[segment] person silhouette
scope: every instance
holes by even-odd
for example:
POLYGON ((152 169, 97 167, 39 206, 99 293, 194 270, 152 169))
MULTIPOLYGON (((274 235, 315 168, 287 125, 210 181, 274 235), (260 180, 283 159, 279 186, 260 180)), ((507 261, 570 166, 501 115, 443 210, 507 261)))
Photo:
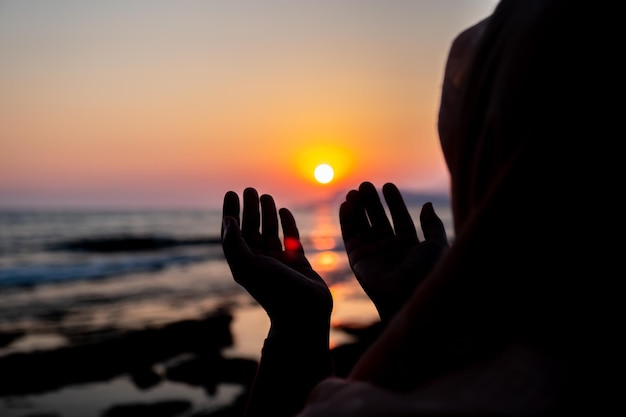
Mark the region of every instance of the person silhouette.
MULTIPOLYGON (((491 15, 459 34, 451 45, 445 71, 438 124, 441 145, 450 176, 450 190, 455 237, 448 248, 440 231, 429 234, 429 243, 421 242, 419 252, 406 251, 403 259, 388 263, 374 251, 365 250, 368 243, 389 241, 390 229, 367 182, 349 193, 340 209, 340 220, 351 267, 366 293, 372 298, 386 327, 359 359, 347 378, 334 378, 325 346, 303 347, 301 361, 283 360, 264 351, 260 366, 268 365, 253 391, 251 399, 277 389, 249 409, 249 415, 295 415, 299 417, 440 415, 449 416, 540 416, 613 413, 622 408, 613 375, 622 355, 618 341, 621 321, 618 277, 623 276, 623 205, 619 190, 623 189, 623 165, 616 138, 621 130, 618 108, 612 105, 621 78, 616 56, 622 37, 611 20, 619 13, 612 6, 591 7, 585 2, 561 0, 500 0, 491 15), (309 352, 312 358, 324 358, 325 370, 308 379, 297 400, 282 408, 280 387, 305 377, 298 372, 309 352), (269 365, 284 369, 295 363, 289 371, 272 378, 269 365), (404 273, 393 275, 388 266, 402 263, 404 273), (409 296, 396 298, 394 288, 409 296)), ((252 248, 260 236, 244 231, 258 229, 258 219, 244 227, 254 205, 246 207, 245 198, 241 231, 233 194, 226 194, 224 206, 224 252, 235 277, 255 298, 271 294, 271 286, 251 282, 258 276, 271 277, 273 273, 293 276, 294 269, 281 261, 265 269, 252 248)), ((398 209, 393 217, 393 236, 411 235, 411 224, 400 213, 402 204, 390 196, 387 205, 398 209)), ((312 329, 323 339, 333 301, 325 297, 312 329)), ((286 236, 294 236, 295 223, 289 214, 282 225, 286 236)), ((420 217, 434 219, 427 204, 420 217)), ((293 338, 276 345, 299 347, 293 338)), ((287 314, 310 314, 296 308, 287 314)), ((274 322, 269 305, 263 305, 274 322)))

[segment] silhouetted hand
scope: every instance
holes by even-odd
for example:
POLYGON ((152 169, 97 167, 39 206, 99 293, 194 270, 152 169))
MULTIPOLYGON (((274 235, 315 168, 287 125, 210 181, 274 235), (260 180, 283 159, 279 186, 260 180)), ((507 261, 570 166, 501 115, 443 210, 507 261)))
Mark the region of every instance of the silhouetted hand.
POLYGON ((292 338, 294 331, 312 332, 327 339, 333 302, 330 292, 325 282, 312 268, 305 256, 294 217, 290 211, 283 208, 279 212, 284 238, 284 248, 279 237, 278 217, 274 199, 269 195, 263 195, 259 198, 257 191, 253 188, 245 188, 243 195, 243 211, 240 228, 239 218, 240 204, 238 195, 231 191, 225 194, 223 209, 222 244, 226 259, 236 282, 243 286, 250 294, 265 310, 270 318, 271 323, 270 336, 280 333, 292 338))
POLYGON ((408 298, 415 288, 428 273, 449 245, 443 223, 435 213, 431 203, 425 203, 419 216, 425 239, 420 241, 409 212, 397 187, 390 183, 385 184, 382 189, 393 223, 392 227, 374 185, 363 181, 358 190, 350 190, 340 208, 340 221, 342 234, 350 265, 360 284, 375 305, 383 322, 390 319, 408 298))

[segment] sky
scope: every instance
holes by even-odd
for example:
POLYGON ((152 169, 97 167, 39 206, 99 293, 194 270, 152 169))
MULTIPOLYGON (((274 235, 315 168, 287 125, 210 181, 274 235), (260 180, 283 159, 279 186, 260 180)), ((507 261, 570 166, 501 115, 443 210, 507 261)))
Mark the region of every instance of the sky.
POLYGON ((377 186, 393 181, 405 190, 448 192, 448 175, 439 145, 436 124, 443 71, 450 43, 459 32, 490 14, 497 0, 111 0, 95 2, 80 0, 0 0, 0 208, 115 208, 138 207, 190 208, 219 207, 225 191, 255 187, 261 193, 269 193, 286 206, 330 197, 370 180, 377 186), (327 184, 317 183, 312 173, 320 162, 331 165, 336 176, 327 184))

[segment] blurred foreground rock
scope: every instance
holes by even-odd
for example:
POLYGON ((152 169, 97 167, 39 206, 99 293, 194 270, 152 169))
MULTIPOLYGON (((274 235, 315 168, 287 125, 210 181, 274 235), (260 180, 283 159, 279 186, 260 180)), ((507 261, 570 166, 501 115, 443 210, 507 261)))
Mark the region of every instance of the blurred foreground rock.
POLYGON ((43 351, 10 354, 0 358, 0 396, 32 394, 56 390, 65 386, 110 380, 121 375, 128 374, 140 389, 155 385, 161 377, 153 371, 153 366, 186 353, 205 357, 220 358, 222 349, 232 345, 232 335, 230 329, 232 314, 220 311, 202 319, 182 321, 156 328, 125 332, 87 343, 43 351))
MULTIPOLYGON (((11 354, 0 358, 0 397, 40 394, 60 389, 67 386, 106 381, 126 374, 139 389, 146 390, 156 386, 166 380, 203 388, 208 396, 215 395, 219 384, 226 383, 241 385, 243 391, 231 404, 220 409, 189 414, 192 405, 189 401, 173 399, 144 403, 113 404, 103 413, 103 417, 145 416, 156 417, 178 416, 182 413, 191 417, 233 417, 241 415, 258 366, 258 361, 244 358, 227 358, 222 355, 222 349, 232 346, 233 339, 230 327, 233 316, 226 310, 219 310, 202 319, 182 321, 159 327, 121 333, 104 332, 86 342, 50 350, 11 354)), ((363 352, 380 333, 380 322, 367 326, 346 324, 335 328, 352 336, 355 341, 338 346, 331 350, 337 376, 345 377, 363 352)))

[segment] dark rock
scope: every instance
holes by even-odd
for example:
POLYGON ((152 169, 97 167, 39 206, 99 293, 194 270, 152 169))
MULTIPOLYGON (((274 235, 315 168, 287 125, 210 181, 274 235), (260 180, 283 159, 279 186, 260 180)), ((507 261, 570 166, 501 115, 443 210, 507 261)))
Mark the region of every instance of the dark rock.
POLYGON ((346 323, 334 326, 333 328, 355 337, 359 340, 366 341, 373 341, 381 332, 383 328, 382 322, 375 322, 368 325, 364 325, 351 323, 346 323))
POLYGON ((165 373, 165 377, 170 380, 178 382, 182 382, 190 385, 203 387, 209 395, 214 395, 218 383, 233 383, 242 385, 247 388, 252 384, 258 364, 255 360, 239 358, 226 358, 219 356, 211 356, 205 355, 176 363, 167 367, 165 373))
POLYGON ((155 417, 171 417, 176 416, 190 409, 192 405, 191 402, 184 400, 167 400, 148 404, 142 403, 135 403, 119 405, 115 405, 107 409, 102 415, 102 417, 136 417, 140 416, 155 417))
POLYGON ((0 396, 43 392, 57 389, 67 385, 108 380, 123 374, 135 372, 142 368, 148 369, 153 365, 175 357, 187 352, 208 355, 218 355, 222 348, 231 346, 233 341, 229 326, 233 316, 226 312, 220 312, 203 319, 178 322, 161 327, 129 332, 103 340, 80 345, 59 348, 51 350, 12 354, 0 357, 0 396))
POLYGON ((12 332, 0 332, 0 349, 9 345, 14 341, 22 337, 22 336, 26 333, 22 331, 16 331, 12 332))
POLYGON ((154 371, 151 367, 143 367, 145 368, 140 368, 129 371, 130 377, 133 382, 138 389, 142 390, 146 390, 153 387, 157 385, 161 382, 162 378, 159 374, 154 371))
POLYGON ((333 348, 330 352, 333 359, 335 375, 339 377, 347 377, 355 364, 364 352, 378 336, 384 327, 380 321, 369 325, 346 324, 333 327, 342 331, 356 338, 354 342, 342 344, 333 348))

